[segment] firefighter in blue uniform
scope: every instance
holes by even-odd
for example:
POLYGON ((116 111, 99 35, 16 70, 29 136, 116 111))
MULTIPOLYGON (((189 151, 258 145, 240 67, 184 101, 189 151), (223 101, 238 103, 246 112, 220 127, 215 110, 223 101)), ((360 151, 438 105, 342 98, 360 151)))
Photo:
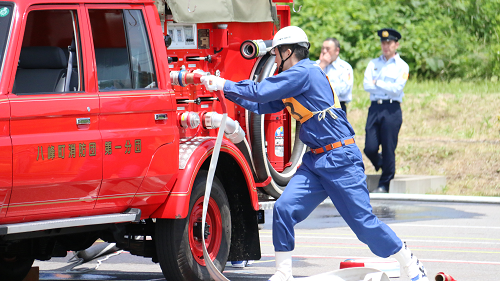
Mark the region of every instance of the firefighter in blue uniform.
POLYGON ((247 79, 236 83, 216 76, 203 76, 202 83, 210 90, 222 90, 228 99, 254 112, 261 114, 277 112, 287 108, 292 116, 302 123, 299 135, 300 139, 312 149, 304 155, 301 165, 275 204, 273 212, 273 243, 275 248, 276 272, 269 280, 274 281, 283 281, 292 280, 292 262, 291 253, 295 245, 294 226, 305 218, 322 202, 329 196, 339 212, 360 240, 368 245, 372 252, 381 257, 394 257, 400 262, 408 275, 415 280, 428 280, 423 266, 391 229, 373 214, 369 199, 361 153, 354 141, 354 132, 325 74, 318 65, 308 59, 309 42, 304 31, 298 27, 288 26, 277 32, 273 40, 271 53, 276 54, 279 75, 264 79, 260 84, 247 79))
POLYGON ((395 174, 395 152, 398 140, 398 136, 402 123, 401 103, 404 95, 403 89, 408 79, 409 69, 408 64, 401 59, 397 51, 401 37, 400 33, 393 29, 387 28, 378 31, 381 41, 381 46, 383 54, 379 57, 370 61, 365 71, 364 79, 363 83, 365 91, 370 93, 371 105, 369 109, 366 126, 365 153, 377 171, 382 167, 382 172, 377 189, 372 192, 377 193, 387 193, 389 190, 389 185, 395 174), (380 154, 379 150, 380 145, 383 150, 380 154))

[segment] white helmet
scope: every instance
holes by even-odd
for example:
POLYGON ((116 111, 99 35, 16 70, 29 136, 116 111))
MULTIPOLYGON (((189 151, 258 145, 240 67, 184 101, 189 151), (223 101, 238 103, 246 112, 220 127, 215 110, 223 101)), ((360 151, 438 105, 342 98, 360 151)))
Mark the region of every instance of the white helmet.
POLYGON ((276 47, 282 45, 293 44, 297 44, 301 46, 305 47, 309 49, 310 45, 308 38, 306 34, 300 27, 294 26, 288 26, 279 30, 275 35, 272 42, 272 51, 276 47))

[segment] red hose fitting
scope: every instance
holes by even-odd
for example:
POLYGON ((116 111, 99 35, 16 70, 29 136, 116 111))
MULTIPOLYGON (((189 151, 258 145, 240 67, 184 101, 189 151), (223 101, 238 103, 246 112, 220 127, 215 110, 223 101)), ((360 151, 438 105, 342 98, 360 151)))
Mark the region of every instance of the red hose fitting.
POLYGON ((456 281, 453 277, 449 275, 442 272, 440 272, 436 275, 435 280, 438 281, 456 281))
POLYGON ((186 70, 183 70, 179 71, 172 71, 170 72, 171 84, 179 86, 184 87, 188 85, 201 84, 201 77, 204 75, 197 73, 192 73, 186 71, 186 70))

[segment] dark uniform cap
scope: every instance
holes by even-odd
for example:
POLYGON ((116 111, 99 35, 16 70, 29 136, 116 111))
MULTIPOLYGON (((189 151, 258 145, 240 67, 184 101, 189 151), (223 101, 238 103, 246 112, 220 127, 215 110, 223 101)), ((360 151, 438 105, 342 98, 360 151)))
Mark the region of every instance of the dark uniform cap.
POLYGON ((389 28, 385 28, 383 29, 382 29, 377 32, 379 37, 381 38, 381 41, 391 41, 389 40, 398 41, 400 38, 401 40, 401 34, 397 31, 393 29, 389 28))

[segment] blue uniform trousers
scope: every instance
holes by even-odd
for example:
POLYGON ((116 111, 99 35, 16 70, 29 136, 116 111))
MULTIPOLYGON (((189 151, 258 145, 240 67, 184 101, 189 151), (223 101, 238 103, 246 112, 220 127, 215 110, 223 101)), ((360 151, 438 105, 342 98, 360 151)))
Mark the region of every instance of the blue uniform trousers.
POLYGON ((391 103, 387 100, 382 104, 373 101, 370 106, 365 129, 366 133, 365 146, 364 152, 376 169, 382 168, 382 174, 380 178, 378 186, 389 190, 389 185, 395 174, 395 152, 398 141, 398 136, 402 123, 402 115, 400 103, 395 101, 391 103), (380 145, 382 148, 382 153, 378 153, 380 145))
POLYGON ((275 204, 273 212, 273 243, 276 251, 292 251, 295 245, 294 226, 305 219, 316 207, 329 196, 343 218, 357 236, 359 240, 368 245, 373 253, 381 257, 387 257, 399 251, 402 247, 402 242, 390 228, 376 217, 372 212, 361 153, 355 144, 344 146, 316 155, 309 151, 304 155, 302 164, 287 186, 282 194, 275 204))

